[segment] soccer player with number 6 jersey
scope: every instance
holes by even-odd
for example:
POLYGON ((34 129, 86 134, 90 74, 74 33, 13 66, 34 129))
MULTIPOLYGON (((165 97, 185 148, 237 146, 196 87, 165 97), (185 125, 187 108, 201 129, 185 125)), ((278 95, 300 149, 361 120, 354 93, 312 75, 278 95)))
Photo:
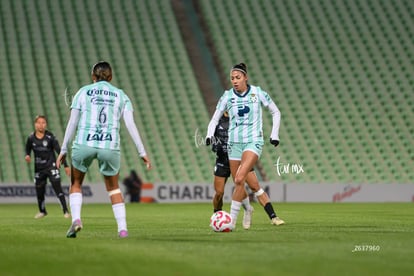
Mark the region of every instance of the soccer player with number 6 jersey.
POLYGON ((134 142, 141 158, 146 165, 147 169, 151 169, 151 163, 145 150, 133 117, 133 107, 131 101, 124 91, 114 86, 110 82, 112 78, 112 68, 108 62, 102 61, 94 65, 92 69, 92 84, 83 87, 75 94, 71 107, 71 112, 60 153, 57 160, 57 167, 65 159, 68 149, 68 143, 76 132, 72 148, 72 175, 69 199, 72 217, 72 224, 67 233, 67 238, 75 238, 77 234, 83 227, 81 220, 82 194, 81 188, 86 172, 94 159, 98 159, 100 172, 104 177, 107 192, 111 200, 113 212, 118 226, 118 237, 123 238, 128 237, 125 203, 118 182, 120 166, 120 122, 123 118, 128 131, 134 142))

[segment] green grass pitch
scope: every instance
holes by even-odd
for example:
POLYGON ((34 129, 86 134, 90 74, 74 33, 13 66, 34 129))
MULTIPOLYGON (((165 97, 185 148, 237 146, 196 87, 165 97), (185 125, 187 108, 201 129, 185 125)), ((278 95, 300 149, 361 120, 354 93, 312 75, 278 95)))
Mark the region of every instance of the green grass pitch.
MULTIPOLYGON (((209 227, 209 219, 212 212, 212 204, 127 204, 127 219, 130 236, 126 239, 117 238, 117 229, 110 204, 85 204, 82 210, 83 228, 76 239, 68 239, 65 235, 71 221, 63 217, 58 205, 49 203, 47 207, 50 215, 37 221, 33 217, 38 208, 35 204, 1 204, 0 209, 0 275, 215 275, 414 275, 414 205, 410 203, 324 203, 287 203, 274 205, 278 213, 287 223, 283 226, 271 226, 262 207, 254 203, 253 225, 249 231, 241 228, 242 212, 237 223, 237 229, 230 233, 214 233, 209 227)), ((230 210, 227 203, 224 209, 230 210)))

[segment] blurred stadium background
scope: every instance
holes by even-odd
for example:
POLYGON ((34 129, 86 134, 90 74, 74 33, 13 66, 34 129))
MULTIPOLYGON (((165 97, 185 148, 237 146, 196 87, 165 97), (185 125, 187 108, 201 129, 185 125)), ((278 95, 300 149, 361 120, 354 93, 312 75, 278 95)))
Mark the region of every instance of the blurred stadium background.
MULTIPOLYGON (((211 182, 214 156, 209 149, 201 145, 200 140, 204 135, 214 106, 224 89, 229 87, 228 72, 233 63, 246 62, 251 82, 267 90, 282 112, 281 144, 276 150, 267 143, 257 170, 262 180, 287 183, 414 183, 413 161, 414 119, 414 1, 408 0, 225 0, 135 0, 35 0, 0 0, 0 123, 4 129, 0 133, 0 183, 27 183, 33 180, 33 164, 27 165, 24 160, 24 147, 27 136, 33 129, 33 118, 38 114, 47 115, 50 129, 62 141, 69 113, 65 100, 65 90, 75 93, 79 87, 90 82, 90 68, 97 60, 108 60, 114 68, 113 83, 126 91, 133 101, 136 122, 155 167, 151 172, 146 172, 124 127, 123 129, 121 174, 126 175, 131 168, 136 168, 145 180, 151 182, 190 183, 211 182), (278 175, 275 167, 278 157, 281 162, 303 165, 304 173, 278 175)), ((91 183, 103 181, 97 170, 91 170, 86 179, 91 183)), ((265 134, 270 134, 270 116, 265 110, 265 134)))

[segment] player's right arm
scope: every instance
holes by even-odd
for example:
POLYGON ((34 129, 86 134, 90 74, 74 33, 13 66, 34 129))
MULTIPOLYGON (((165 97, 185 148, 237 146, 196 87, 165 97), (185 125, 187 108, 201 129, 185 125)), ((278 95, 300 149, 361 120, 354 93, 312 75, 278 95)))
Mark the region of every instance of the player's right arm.
POLYGON ((214 136, 215 131, 221 117, 226 109, 227 99, 226 94, 227 96, 227 90, 222 97, 220 99, 217 105, 215 112, 212 117, 211 121, 209 123, 205 140, 206 146, 210 145, 214 136))
POLYGON ((68 148, 68 144, 74 135, 80 118, 80 110, 76 109, 71 109, 71 113, 69 121, 66 128, 64 139, 62 143, 62 144, 59 155, 56 161, 56 165, 58 169, 60 166, 65 160, 66 155, 68 148))
POLYGON ((214 138, 214 133, 218 124, 219 120, 223 114, 225 112, 218 109, 217 108, 208 126, 207 130, 207 134, 205 140, 207 146, 211 144, 214 141, 212 141, 214 138))
POLYGON ((32 147, 31 138, 30 140, 31 135, 29 135, 29 137, 27 139, 25 149, 25 153, 26 153, 25 157, 25 161, 28 163, 32 162, 31 161, 31 156, 30 158, 32 147))

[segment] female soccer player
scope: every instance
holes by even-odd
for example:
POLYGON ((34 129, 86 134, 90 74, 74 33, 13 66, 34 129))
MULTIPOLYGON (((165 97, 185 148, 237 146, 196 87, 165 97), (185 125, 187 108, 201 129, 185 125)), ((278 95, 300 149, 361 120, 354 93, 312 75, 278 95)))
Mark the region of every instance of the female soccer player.
MULTIPOLYGON (((206 141, 206 145, 210 144, 216 127, 221 116, 227 110, 229 114, 230 120, 228 144, 228 153, 231 173, 235 184, 235 189, 233 194, 230 213, 235 225, 245 193, 244 184, 249 173, 256 163, 261 154, 264 143, 262 127, 262 105, 268 108, 272 115, 273 125, 270 137, 270 143, 276 147, 279 143, 280 111, 267 93, 259 87, 248 84, 247 66, 242 62, 233 66, 230 71, 230 76, 233 88, 224 92, 217 105, 216 110, 208 126, 206 141)), ((260 186, 258 182, 256 183, 248 183, 249 187, 253 191, 259 202, 263 206, 273 225, 281 225, 285 223, 277 216, 267 194, 260 186)))
MULTIPOLYGON (((35 117, 34 124, 35 131, 28 136, 26 144, 26 154, 25 159, 27 163, 31 163, 31 151, 34 152, 35 161, 34 165, 35 177, 35 185, 39 211, 35 216, 36 219, 42 218, 47 215, 45 204, 45 196, 47 180, 48 178, 54 190, 54 191, 60 202, 65 218, 69 218, 71 214, 69 214, 65 197, 62 189, 59 169, 56 166, 56 158, 55 151, 58 155, 60 152, 60 147, 58 141, 52 133, 47 128, 47 120, 45 116, 41 115, 35 117)), ((66 162, 64 164, 66 174, 70 177, 70 169, 66 162)))
MULTIPOLYGON (((216 160, 214 170, 214 184, 215 194, 213 198, 213 204, 214 212, 222 210, 225 185, 230 174, 230 168, 228 156, 227 151, 228 131, 229 125, 229 120, 228 113, 225 111, 223 115, 220 119, 216 128, 214 135, 215 140, 212 144, 212 151, 216 153, 216 160)), ((243 223, 242 224, 244 229, 249 229, 251 225, 251 217, 254 210, 253 206, 250 205, 250 200, 247 192, 245 189, 245 196, 242 201, 242 205, 244 209, 243 223)), ((253 168, 248 175, 246 181, 250 182, 257 181, 257 179, 253 168)))
POLYGON ((77 130, 76 136, 72 146, 72 178, 69 198, 72 217, 72 224, 67 233, 67 238, 75 238, 77 233, 82 229, 81 215, 82 199, 82 192, 81 187, 86 172, 94 159, 98 159, 100 172, 104 177, 105 185, 111 200, 113 212, 118 226, 118 237, 123 238, 128 237, 125 204, 118 182, 120 165, 120 119, 124 119, 127 129, 135 144, 140 156, 146 165, 147 169, 151 169, 151 162, 147 155, 134 120, 132 103, 124 91, 110 84, 112 77, 112 69, 108 62, 102 61, 94 65, 92 69, 92 84, 82 87, 76 94, 72 102, 70 118, 66 130, 61 152, 56 162, 59 168, 61 161, 65 159, 68 148, 68 144, 77 130))

